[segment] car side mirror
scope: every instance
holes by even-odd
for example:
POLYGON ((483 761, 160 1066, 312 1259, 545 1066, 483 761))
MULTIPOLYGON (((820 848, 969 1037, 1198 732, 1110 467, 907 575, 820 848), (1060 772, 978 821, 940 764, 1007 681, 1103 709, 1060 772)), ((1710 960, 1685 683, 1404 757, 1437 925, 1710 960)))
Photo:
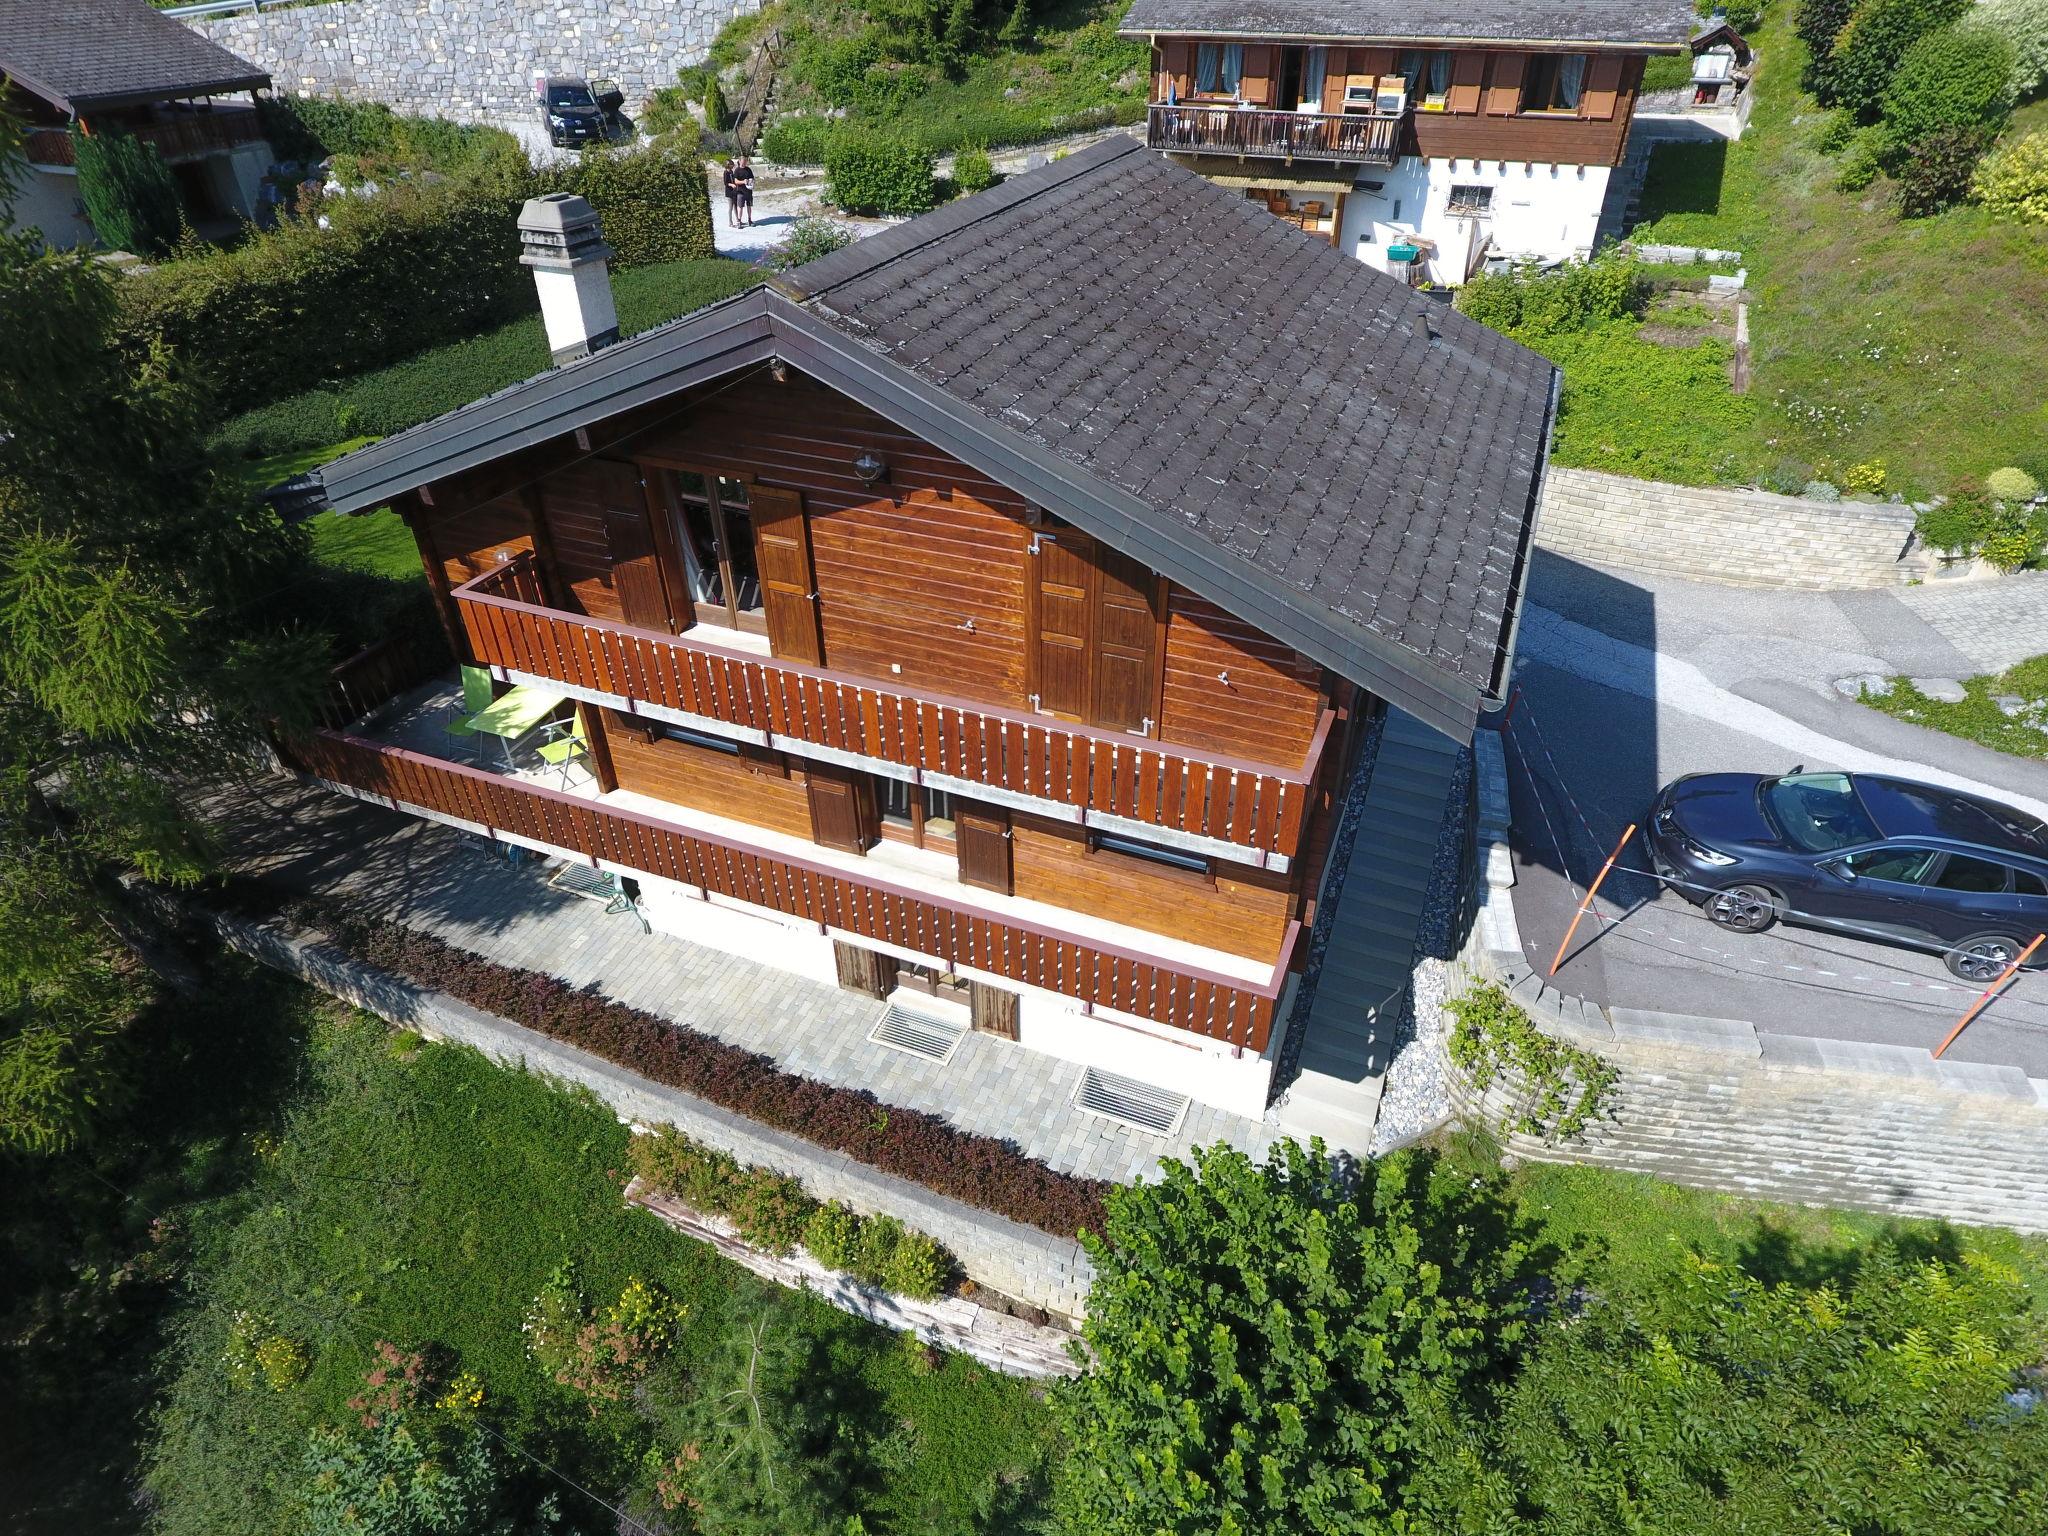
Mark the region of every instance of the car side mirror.
POLYGON ((1830 874, 1846 883, 1855 883, 1859 878, 1856 872, 1844 858, 1829 861, 1821 866, 1830 874))

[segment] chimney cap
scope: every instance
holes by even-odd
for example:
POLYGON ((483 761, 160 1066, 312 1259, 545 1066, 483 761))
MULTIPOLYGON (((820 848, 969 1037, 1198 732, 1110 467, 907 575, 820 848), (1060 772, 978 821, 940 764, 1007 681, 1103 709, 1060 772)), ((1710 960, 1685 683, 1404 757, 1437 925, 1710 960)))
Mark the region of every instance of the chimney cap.
POLYGON ((558 191, 528 200, 523 206, 517 223, 522 245, 521 264, 567 270, 595 260, 605 260, 615 254, 603 241, 598 215, 585 198, 578 194, 558 191))

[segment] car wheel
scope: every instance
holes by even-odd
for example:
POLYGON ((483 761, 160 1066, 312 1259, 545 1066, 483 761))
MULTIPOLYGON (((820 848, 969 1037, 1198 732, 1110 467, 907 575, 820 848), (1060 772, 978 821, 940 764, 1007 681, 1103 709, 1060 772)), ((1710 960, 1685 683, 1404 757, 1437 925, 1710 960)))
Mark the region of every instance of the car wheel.
POLYGON ((1705 903, 1705 914, 1717 926, 1733 932, 1752 934, 1764 932, 1777 921, 1779 910, 1778 898, 1766 888, 1753 885, 1738 885, 1712 893, 1705 903))
POLYGON ((2024 947, 2020 940, 2001 934, 1984 934, 1967 939, 1950 950, 1944 958, 1950 972, 1959 979, 1980 986, 1988 986, 2004 974, 2024 947))

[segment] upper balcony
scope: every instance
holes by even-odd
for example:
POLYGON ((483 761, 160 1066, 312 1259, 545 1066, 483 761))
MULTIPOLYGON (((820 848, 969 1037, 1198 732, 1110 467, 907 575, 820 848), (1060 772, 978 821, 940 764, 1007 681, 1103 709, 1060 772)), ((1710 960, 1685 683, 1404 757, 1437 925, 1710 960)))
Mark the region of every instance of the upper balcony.
POLYGON ((1271 110, 1227 104, 1153 103, 1148 112, 1148 147, 1157 150, 1318 162, 1390 166, 1396 163, 1403 116, 1368 113, 1326 113, 1271 110))
MULTIPOLYGON (((262 139, 261 119, 252 107, 223 106, 204 111, 183 112, 121 129, 142 142, 153 145, 164 159, 170 161, 230 149, 262 139)), ((26 135, 26 156, 32 164, 67 167, 76 165, 75 150, 68 128, 38 128, 26 135)))
POLYGON ((1072 821, 1149 837, 1257 867, 1284 871, 1298 851, 1309 795, 1333 721, 1326 710, 1301 764, 1285 766, 1251 762, 961 699, 908 693, 844 673, 740 650, 693 632, 669 634, 549 607, 530 557, 521 556, 453 591, 473 657, 515 681, 539 681, 586 701, 681 724, 710 723, 725 734, 802 756, 861 765, 888 764, 932 786, 1072 821))

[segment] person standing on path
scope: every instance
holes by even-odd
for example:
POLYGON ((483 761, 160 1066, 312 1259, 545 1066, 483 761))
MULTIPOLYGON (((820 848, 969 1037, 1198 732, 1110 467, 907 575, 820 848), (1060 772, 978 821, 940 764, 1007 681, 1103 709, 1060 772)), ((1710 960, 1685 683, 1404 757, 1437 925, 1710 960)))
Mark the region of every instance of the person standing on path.
POLYGON ((722 172, 723 188, 728 210, 728 225, 737 228, 738 193, 735 162, 728 162, 722 172))
POLYGON ((746 155, 739 155, 726 174, 734 194, 737 227, 746 228, 752 226, 752 216, 754 185, 754 175, 746 155))

